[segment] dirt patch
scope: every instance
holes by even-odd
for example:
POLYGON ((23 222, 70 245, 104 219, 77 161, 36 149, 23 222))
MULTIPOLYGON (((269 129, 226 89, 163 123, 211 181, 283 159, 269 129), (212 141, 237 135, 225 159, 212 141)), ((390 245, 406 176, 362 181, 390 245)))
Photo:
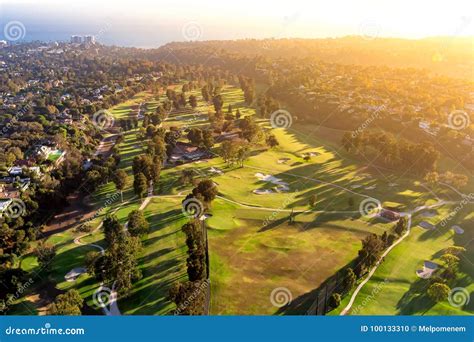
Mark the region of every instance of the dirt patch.
POLYGON ((211 281, 218 286, 213 287, 212 314, 274 314, 279 309, 270 302, 270 295, 275 288, 284 287, 288 289, 294 298, 301 296, 318 287, 340 267, 347 263, 355 255, 350 248, 330 248, 331 244, 326 243, 328 239, 336 241, 359 240, 358 234, 348 238, 348 232, 324 229, 315 229, 307 231, 302 231, 295 226, 284 223, 274 230, 262 232, 257 232, 263 223, 256 220, 241 220, 245 225, 231 230, 222 235, 210 238, 211 259, 214 254, 223 268, 216 266, 211 270, 211 281))
POLYGON ((106 158, 109 156, 117 138, 116 134, 111 136, 107 137, 102 140, 96 150, 95 155, 98 156, 104 156, 102 157, 106 158))
POLYGON ((46 238, 54 234, 62 232, 72 228, 81 223, 86 221, 91 218, 95 214, 95 210, 91 210, 91 208, 84 204, 84 195, 77 192, 68 196, 67 199, 68 203, 70 203, 62 212, 54 216, 44 228, 42 232, 44 237, 46 238))
POLYGON ((42 284, 37 288, 35 292, 25 297, 29 301, 31 302, 36 309, 39 315, 47 315, 49 306, 54 300, 58 295, 64 293, 64 291, 57 289, 54 284, 48 281, 42 284))

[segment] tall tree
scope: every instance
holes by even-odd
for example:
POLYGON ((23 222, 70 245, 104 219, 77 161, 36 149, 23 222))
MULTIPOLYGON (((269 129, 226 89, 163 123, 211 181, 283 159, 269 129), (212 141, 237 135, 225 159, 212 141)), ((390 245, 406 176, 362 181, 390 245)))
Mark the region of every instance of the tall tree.
POLYGON ((58 295, 50 307, 49 312, 50 315, 81 315, 81 309, 83 305, 83 300, 79 292, 75 289, 72 289, 63 294, 58 295))
POLYGON ((190 95, 189 99, 188 99, 190 106, 194 109, 196 108, 198 103, 197 101, 197 97, 194 95, 190 95))
POLYGON ((149 224, 144 215, 142 211, 138 210, 131 211, 128 217, 128 230, 132 236, 143 236, 147 234, 149 230, 149 224))
POLYGON ((125 189, 127 182, 127 174, 124 170, 120 169, 115 172, 115 177, 114 175, 113 181, 115 185, 117 190, 120 191, 121 197, 121 202, 123 202, 123 190, 125 189))
POLYGON ((54 258, 56 254, 56 249, 55 245, 50 244, 46 243, 42 240, 38 245, 35 251, 37 258, 39 264, 42 269, 49 270, 51 267, 51 263, 54 258))
POLYGON ((192 221, 182 226, 182 230, 186 235, 186 243, 188 248, 187 269, 188 276, 190 281, 203 280, 206 276, 205 251, 202 233, 201 228, 201 224, 197 221, 192 221))
POLYGON ((140 199, 144 198, 147 193, 148 189, 148 183, 147 179, 143 173, 138 173, 134 178, 134 184, 133 182, 134 187, 134 191, 137 196, 139 196, 140 199))
POLYGON ((218 191, 217 187, 213 181, 209 179, 207 179, 199 182, 197 186, 192 190, 193 195, 196 196, 201 195, 205 202, 209 203, 213 201, 217 195, 218 191))

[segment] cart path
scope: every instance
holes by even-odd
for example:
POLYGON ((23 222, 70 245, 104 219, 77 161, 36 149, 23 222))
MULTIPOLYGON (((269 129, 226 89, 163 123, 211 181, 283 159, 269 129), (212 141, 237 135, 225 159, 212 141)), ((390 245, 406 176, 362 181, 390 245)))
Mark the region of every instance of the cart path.
POLYGON ((375 265, 364 280, 360 283, 352 295, 350 300, 347 306, 341 311, 340 315, 347 315, 359 293, 364 286, 370 279, 378 268, 380 266, 381 262, 388 253, 399 244, 407 237, 408 237, 411 231, 412 215, 422 210, 430 209, 438 207, 453 202, 448 202, 441 200, 435 204, 429 205, 420 206, 409 212, 400 213, 401 217, 402 216, 408 217, 408 223, 407 230, 403 236, 402 236, 388 248, 381 256, 375 265))

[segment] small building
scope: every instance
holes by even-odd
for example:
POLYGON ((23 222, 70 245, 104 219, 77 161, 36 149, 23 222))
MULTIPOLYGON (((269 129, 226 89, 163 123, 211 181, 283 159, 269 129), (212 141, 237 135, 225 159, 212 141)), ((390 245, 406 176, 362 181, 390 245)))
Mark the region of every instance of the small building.
POLYGON ((23 172, 22 167, 17 166, 13 166, 8 169, 8 171, 9 175, 14 176, 19 176, 23 174, 23 172))
POLYGON ((81 44, 82 42, 82 36, 76 35, 72 35, 70 41, 73 44, 81 44))
POLYGON ((12 202, 12 199, 3 199, 5 200, 0 199, 0 217, 1 215, 8 207, 12 202))
POLYGON ((84 38, 84 43, 87 44, 95 44, 95 36, 93 35, 85 35, 84 38))
POLYGON ((19 198, 21 193, 20 189, 16 187, 12 184, 11 184, 4 183, 0 184, 0 200, 10 200, 15 198, 19 198))
POLYGON ((382 209, 380 216, 391 221, 394 221, 399 219, 400 218, 400 214, 394 211, 386 209, 382 209))
POLYGON ((181 142, 177 142, 175 147, 172 152, 169 158, 170 162, 181 163, 195 161, 203 159, 210 158, 211 156, 209 152, 204 149, 194 146, 190 144, 181 142))

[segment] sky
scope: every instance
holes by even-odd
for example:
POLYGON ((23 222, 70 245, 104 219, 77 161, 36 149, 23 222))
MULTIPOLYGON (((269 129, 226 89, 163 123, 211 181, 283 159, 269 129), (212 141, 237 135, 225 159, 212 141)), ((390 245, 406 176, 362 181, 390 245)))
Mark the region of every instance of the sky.
POLYGON ((284 38, 289 37, 318 38, 357 35, 376 37, 397 37, 413 39, 435 36, 474 36, 474 22, 471 0, 329 0, 237 0, 233 1, 215 0, 84 0, 77 1, 59 0, 0 0, 0 37, 5 37, 5 27, 11 22, 20 23, 23 31, 21 40, 67 40, 73 34, 91 34, 96 36, 97 40, 106 44, 145 47, 156 47, 171 41, 258 38, 284 38))

